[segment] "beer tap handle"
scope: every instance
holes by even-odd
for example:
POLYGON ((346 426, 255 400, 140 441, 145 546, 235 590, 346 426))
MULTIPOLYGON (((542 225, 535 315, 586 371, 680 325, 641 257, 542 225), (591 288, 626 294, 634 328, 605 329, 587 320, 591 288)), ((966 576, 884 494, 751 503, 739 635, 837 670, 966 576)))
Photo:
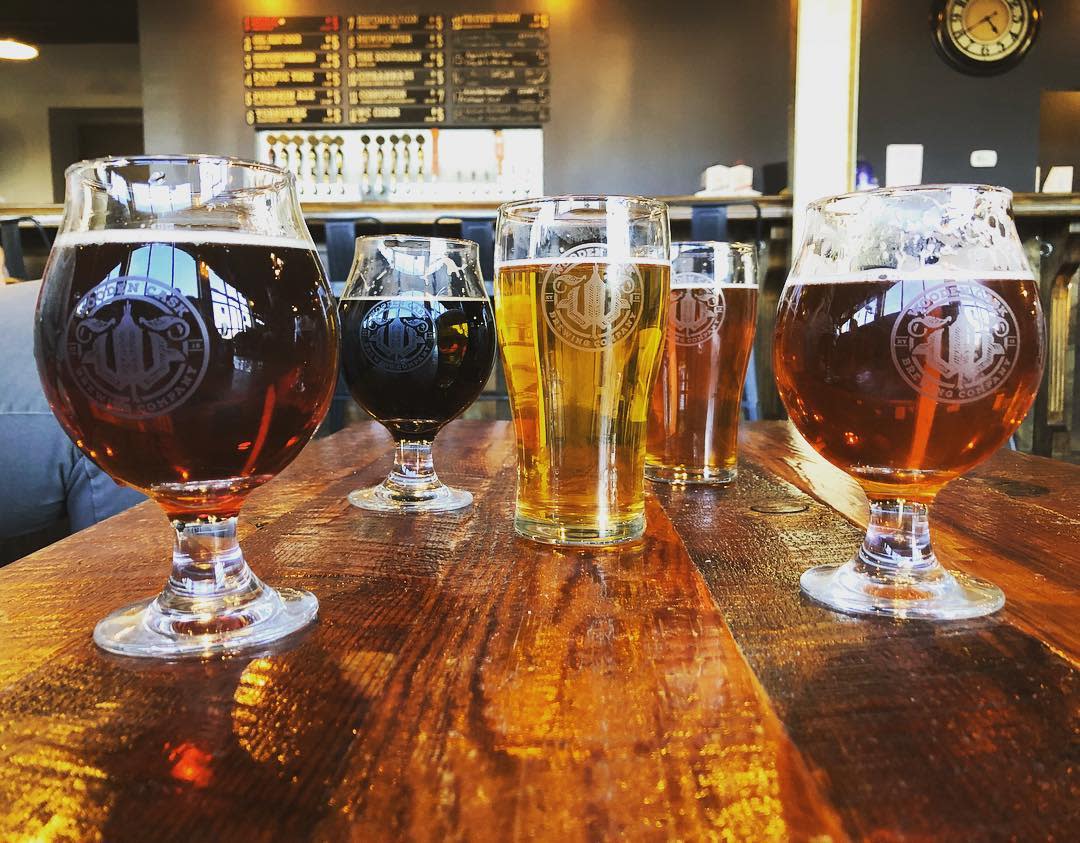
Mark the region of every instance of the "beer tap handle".
POLYGON ((419 134, 416 139, 417 147, 417 181, 422 182, 425 180, 425 170, 424 149, 425 137, 419 134))
POLYGON ((398 135, 393 134, 389 136, 389 168, 388 189, 390 193, 396 192, 397 186, 398 145, 399 139, 398 135))
POLYGON ((275 146, 278 138, 274 135, 268 135, 264 138, 267 145, 269 159, 269 163, 277 165, 277 156, 275 146))
POLYGON ((381 195, 384 193, 384 172, 385 152, 384 148, 385 142, 384 136, 379 135, 375 137, 376 149, 375 185, 374 190, 376 194, 381 195))
POLYGON ((307 139, 307 156, 308 168, 307 179, 311 184, 314 192, 317 192, 317 188, 319 177, 319 156, 317 147, 318 143, 318 138, 311 134, 307 139))
POLYGON ((402 162, 402 167, 403 177, 408 181, 412 181, 411 162, 411 149, 412 137, 408 134, 404 134, 402 139, 403 143, 402 162))
POLYGON ((330 193, 331 169, 331 150, 330 146, 332 139, 328 136, 323 136, 320 140, 321 178, 325 191, 330 193))
POLYGON ((371 189, 370 170, 370 152, 369 147, 371 139, 369 135, 363 134, 360 139, 362 144, 361 159, 361 193, 362 197, 369 194, 371 189))
POLYGON ((335 147, 334 152, 334 164, 336 175, 335 179, 337 192, 341 193, 345 193, 344 168, 344 150, 343 152, 344 139, 340 136, 336 136, 333 141, 335 147))
POLYGON ((298 135, 292 137, 291 144, 293 148, 294 154, 292 161, 292 169, 298 185, 298 190, 303 191, 304 188, 303 179, 304 157, 303 152, 303 138, 298 135))

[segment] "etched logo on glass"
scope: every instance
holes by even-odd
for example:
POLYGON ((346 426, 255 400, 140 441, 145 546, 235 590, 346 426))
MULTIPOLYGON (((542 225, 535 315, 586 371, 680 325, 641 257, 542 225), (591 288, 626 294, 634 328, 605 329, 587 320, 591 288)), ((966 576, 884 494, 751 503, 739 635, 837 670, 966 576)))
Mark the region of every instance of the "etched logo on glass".
POLYGON ((187 299, 173 287, 145 277, 123 276, 101 282, 79 300, 68 322, 65 337, 64 363, 81 391, 116 416, 137 419, 155 417, 174 410, 190 397, 201 383, 208 366, 208 334, 203 318, 187 299))
POLYGON ((671 335, 674 343, 681 346, 696 346, 713 336, 724 320, 726 305, 723 292, 709 276, 694 272, 682 272, 673 276, 670 314, 672 331, 671 335))
POLYGON ((643 300, 643 282, 638 268, 632 263, 608 263, 606 246, 602 244, 585 244, 569 250, 546 273, 542 283, 542 303, 545 321, 553 332, 563 341, 578 348, 596 350, 612 346, 631 333, 641 316, 643 300))
POLYGON ((415 370, 429 361, 436 344, 436 331, 429 305, 424 299, 387 299, 376 304, 364 317, 361 328, 361 346, 369 360, 377 367, 389 372, 405 372, 415 370))
POLYGON ((897 319, 892 330, 892 353, 895 365, 906 382, 919 392, 944 403, 960 404, 975 401, 993 391, 1008 377, 1016 364, 1020 343, 1019 333, 1015 316, 1006 302, 991 289, 977 284, 965 285, 946 283, 926 291, 907 306, 897 319))

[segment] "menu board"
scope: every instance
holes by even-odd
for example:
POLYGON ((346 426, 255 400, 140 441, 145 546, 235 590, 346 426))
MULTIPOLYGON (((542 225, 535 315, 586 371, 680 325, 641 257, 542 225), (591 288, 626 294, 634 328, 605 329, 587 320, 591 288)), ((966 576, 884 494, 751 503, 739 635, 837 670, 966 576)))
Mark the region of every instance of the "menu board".
POLYGON ((549 120, 549 19, 546 13, 489 13, 452 16, 450 64, 453 93, 451 120, 455 125, 534 125, 549 120))
POLYGON ((264 17, 244 17, 244 100, 247 124, 256 126, 303 125, 338 125, 343 123, 342 98, 340 20, 338 16, 264 17))
POLYGON ((446 117, 444 18, 440 15, 396 14, 379 15, 351 15, 347 18, 348 116, 348 123, 355 125, 403 125, 444 124, 446 117))
POLYGON ((452 16, 447 30, 443 14, 381 14, 338 16, 244 17, 244 99, 248 124, 259 126, 301 125, 412 126, 538 125, 550 119, 548 14, 495 13, 452 16))

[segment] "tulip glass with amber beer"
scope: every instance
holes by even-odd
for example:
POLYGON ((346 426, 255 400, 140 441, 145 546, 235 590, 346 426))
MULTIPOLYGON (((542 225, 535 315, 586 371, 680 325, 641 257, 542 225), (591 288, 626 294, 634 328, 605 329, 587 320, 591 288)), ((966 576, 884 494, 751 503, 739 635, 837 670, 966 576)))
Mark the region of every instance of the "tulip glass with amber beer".
POLYGON ((93 637, 102 649, 126 655, 159 657, 200 656, 264 646, 312 622, 318 603, 308 591, 270 588, 252 573, 237 542, 236 519, 246 495, 270 480, 297 456, 326 413, 337 376, 338 328, 331 297, 296 198, 292 176, 277 167, 210 156, 161 156, 91 160, 68 168, 65 215, 46 267, 36 313, 35 348, 40 377, 52 410, 77 447, 114 479, 143 491, 160 505, 174 526, 173 569, 162 593, 116 611, 98 624, 93 637))
POLYGON ((515 426, 518 476, 515 523, 518 534, 542 542, 573 545, 605 545, 637 540, 644 532, 644 464, 649 401, 664 332, 670 285, 669 232, 666 205, 654 200, 633 197, 573 196, 520 201, 501 206, 496 237, 496 322, 515 426))
POLYGON ((774 347, 777 386, 792 421, 812 447, 859 482, 871 502, 866 539, 852 561, 810 568, 801 578, 802 590, 816 600, 842 612, 946 620, 984 615, 1003 606, 1004 594, 992 583, 942 567, 932 549, 927 517, 931 502, 944 485, 989 457, 1008 440, 1029 410, 1040 383, 1044 354, 1044 328, 1039 293, 1013 222, 1009 190, 968 184, 885 189, 821 200, 808 208, 805 236, 780 300, 774 347))
POLYGON ((647 445, 646 478, 676 484, 727 484, 736 477, 738 424, 741 416, 741 397, 756 326, 757 304, 757 264, 754 248, 748 244, 713 242, 681 242, 673 244, 671 297, 668 312, 668 329, 656 383, 652 393, 647 445))

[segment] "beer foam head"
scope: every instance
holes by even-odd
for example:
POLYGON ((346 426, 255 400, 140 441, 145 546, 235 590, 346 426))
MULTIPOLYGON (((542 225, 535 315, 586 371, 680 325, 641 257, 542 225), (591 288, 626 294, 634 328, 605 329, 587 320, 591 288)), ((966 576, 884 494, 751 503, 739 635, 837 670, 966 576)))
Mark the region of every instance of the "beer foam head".
POLYGON ((214 244, 238 246, 253 246, 265 248, 288 248, 311 250, 314 244, 305 239, 265 235, 249 232, 210 229, 206 230, 186 228, 169 229, 147 228, 107 229, 59 233, 53 247, 65 247, 114 244, 150 244, 154 243, 201 244, 214 244))
POLYGON ((819 284, 829 284, 891 282, 935 283, 953 282, 964 283, 977 283, 987 281, 1032 281, 1034 277, 1030 270, 960 270, 943 267, 923 266, 916 270, 901 270, 889 268, 880 268, 840 274, 800 276, 793 273, 787 280, 787 286, 819 284))
POLYGON ((612 256, 569 257, 564 256, 542 257, 508 260, 495 263, 496 272, 503 268, 510 269, 532 267, 551 267, 574 263, 600 264, 611 265, 624 265, 628 264, 663 267, 671 267, 670 260, 646 257, 612 256))
POLYGON ((395 301, 432 301, 445 302, 449 301, 460 302, 479 302, 488 303, 489 299, 485 296, 466 296, 423 293, 418 292, 414 294, 384 295, 358 295, 348 294, 341 296, 341 301, 368 301, 372 302, 395 301))

